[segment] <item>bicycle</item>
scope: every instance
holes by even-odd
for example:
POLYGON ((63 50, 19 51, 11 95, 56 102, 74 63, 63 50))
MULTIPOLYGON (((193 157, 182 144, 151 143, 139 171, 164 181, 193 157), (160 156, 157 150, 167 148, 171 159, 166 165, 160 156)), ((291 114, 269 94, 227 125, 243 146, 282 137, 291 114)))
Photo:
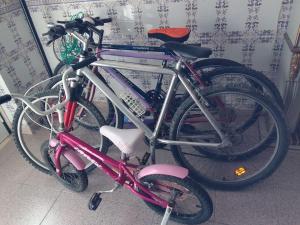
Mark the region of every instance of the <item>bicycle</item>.
MULTIPOLYGON (((212 52, 208 48, 195 49, 203 53, 198 55, 204 58, 199 61, 195 61, 190 64, 190 69, 194 78, 198 86, 210 86, 220 82, 224 83, 225 80, 231 82, 237 78, 240 82, 247 83, 253 87, 272 97, 280 107, 284 108, 282 97, 273 82, 266 77, 261 73, 242 66, 241 64, 231 60, 219 58, 208 58, 212 52), (207 69, 209 69, 209 72, 204 73, 207 69)), ((179 58, 175 50, 168 49, 168 45, 172 44, 174 48, 174 44, 168 43, 159 47, 147 46, 124 45, 108 44, 101 44, 101 56, 108 56, 128 57, 138 59, 150 59, 161 60, 164 65, 175 61, 179 58), (156 53, 162 53, 161 57, 154 54, 156 53)), ((146 93, 128 79, 119 71, 115 69, 111 69, 114 73, 113 79, 119 81, 120 85, 130 86, 130 93, 135 97, 139 96, 147 101, 141 101, 146 109, 149 105, 153 107, 154 102, 162 102, 165 94, 161 89, 163 76, 161 74, 157 80, 156 87, 146 93)), ((169 28, 157 29, 155 28, 148 31, 148 37, 158 39, 165 42, 171 41, 176 42, 175 45, 180 48, 181 43, 188 40, 191 31, 187 28, 169 28)), ((114 124, 119 128, 123 127, 124 116, 118 111, 107 98, 106 106, 101 106, 101 112, 106 111, 108 115, 104 117, 109 124, 114 118, 118 118, 119 123, 114 124)), ((89 81, 85 94, 85 98, 92 102, 95 92, 95 88, 89 81)), ((54 70, 54 74, 61 74, 65 65, 56 52, 55 56, 60 62, 54 70)), ((45 88, 46 90, 55 88, 62 79, 56 76, 45 88)), ((94 49, 96 53, 98 45, 94 45, 93 32, 89 30, 89 46, 90 50, 94 49)), ((92 71, 101 79, 106 82, 95 66, 92 71)), ((193 44, 184 46, 192 47, 190 48, 201 46, 200 44, 193 44)), ((105 23, 112 22, 111 18, 106 18, 105 23)), ((185 94, 183 99, 189 95, 185 94)), ((53 50, 55 45, 53 41, 53 50)))
MULTIPOLYGON (((88 205, 90 210, 96 210, 101 202, 100 194, 113 192, 118 188, 122 186, 128 189, 135 195, 143 200, 149 208, 162 215, 163 217, 161 224, 166 225, 169 219, 186 224, 198 224, 206 221, 211 217, 213 209, 212 202, 207 192, 198 184, 197 184, 188 177, 188 170, 182 167, 173 165, 161 164, 153 165, 145 167, 128 163, 128 156, 138 149, 143 141, 144 135, 140 129, 121 130, 107 126, 102 126, 100 132, 114 143, 122 153, 122 161, 117 161, 107 156, 68 132, 62 131, 54 138, 42 145, 41 150, 42 155, 51 172, 57 180, 69 189, 77 192, 81 192, 85 190, 88 184, 88 179, 85 169, 85 163, 75 152, 80 154, 93 163, 100 169, 115 181, 115 186, 112 190, 100 191, 93 194, 88 205), (131 136, 131 139, 126 138, 129 132, 131 136)), ((59 103, 48 110, 43 112, 24 97, 17 95, 0 96, 0 105, 10 100, 12 96, 22 101, 36 113, 42 115, 47 115, 57 110, 60 122, 64 120, 64 114, 61 107, 68 102, 64 101, 59 103)), ((65 116, 71 116, 69 111, 65 116)), ((63 123, 60 124, 63 131, 63 123)))
MULTIPOLYGON (((191 73, 191 77, 194 81, 194 86, 205 87, 214 86, 219 83, 237 82, 237 81, 245 85, 245 81, 252 88, 270 96, 284 110, 283 101, 279 92, 274 83, 262 74, 258 72, 242 66, 238 63, 227 59, 217 59, 206 59, 194 62, 190 64, 186 63, 185 67, 188 67, 187 73, 191 73), (208 68, 214 71, 202 72, 208 68)), ((181 51, 181 48, 189 48, 189 51, 198 51, 198 57, 207 57, 211 54, 211 50, 207 48, 197 48, 198 45, 183 45, 179 43, 188 40, 190 32, 187 28, 164 28, 162 29, 151 29, 148 33, 149 38, 156 38, 165 41, 177 41, 176 43, 168 42, 161 47, 143 46, 111 45, 105 44, 101 44, 101 56, 114 55, 112 56, 139 58, 146 59, 155 59, 162 60, 164 65, 181 57, 176 51, 181 51), (161 56, 145 54, 145 52, 164 53, 161 56), (138 52, 127 52, 133 50, 138 52)), ((128 79, 119 71, 114 68, 108 68, 107 72, 111 75, 113 79, 117 81, 129 91, 128 96, 136 102, 141 104, 133 104, 134 108, 138 108, 140 115, 147 115, 144 113, 153 113, 153 108, 160 109, 166 93, 162 91, 162 82, 163 76, 161 73, 157 81, 155 89, 145 93, 138 87, 128 79)), ((108 111, 108 115, 106 118, 107 123, 111 123, 112 119, 117 117, 116 127, 123 128, 124 115, 117 110, 109 100, 107 100, 107 110, 103 110, 103 106, 101 106, 101 112, 108 111)), ((249 128, 259 117, 261 109, 257 108, 245 123, 244 128, 249 128)), ((95 90, 95 88, 90 81, 88 84, 88 90, 92 90, 92 93, 86 92, 84 96, 92 102, 95 90)), ((51 89, 57 86, 60 82, 60 77, 58 76, 47 85, 45 89, 51 89)), ((189 97, 188 93, 175 97, 175 102, 180 102, 189 97)), ((92 69, 97 76, 105 82, 105 80, 94 65, 92 69)), ((175 113, 177 106, 176 104, 171 110, 170 114, 175 113)), ((61 62, 56 69, 56 73, 63 65, 61 62)), ((154 115, 152 122, 152 126, 158 117, 154 115)), ((95 43, 91 33, 89 39, 93 43, 95 43)), ((104 22, 111 22, 110 17, 104 22)))
MULTIPOLYGON (((239 188, 247 186, 267 177, 276 170, 284 158, 288 146, 286 127, 284 117, 278 106, 260 93, 252 90, 228 86, 222 87, 216 87, 212 89, 200 90, 195 86, 190 74, 186 72, 188 65, 183 57, 178 60, 175 68, 162 67, 104 60, 99 60, 94 56, 88 57, 83 53, 80 63, 74 64, 73 68, 80 69, 77 73, 79 81, 72 79, 70 83, 71 89, 77 93, 81 93, 79 84, 82 77, 86 77, 91 82, 128 118, 132 121, 135 126, 145 131, 145 136, 149 139, 151 156, 153 163, 155 159, 155 149, 158 143, 171 145, 173 154, 178 163, 189 168, 193 177, 199 181, 203 181, 210 186, 221 188, 239 188), (160 111, 154 131, 145 125, 135 113, 128 109, 127 105, 118 98, 104 82, 97 78, 93 72, 84 66, 90 65, 106 68, 114 68, 165 74, 172 76, 170 85, 160 111), (247 150, 231 157, 230 150, 234 147, 239 147, 244 142, 241 138, 245 131, 254 131, 240 125, 245 123, 244 118, 237 120, 235 115, 237 110, 230 103, 233 95, 237 101, 242 97, 248 105, 243 106, 242 111, 248 119, 251 107, 260 110, 262 116, 250 123, 264 123, 264 130, 255 145, 241 146, 247 150), (173 121, 169 121, 170 125, 169 139, 161 135, 160 131, 174 92, 178 83, 182 84, 190 96, 176 110, 173 121), (234 168, 225 169, 218 171, 218 175, 222 174, 220 178, 212 177, 207 173, 211 171, 200 172, 197 167, 200 159, 209 160, 220 162, 213 157, 208 157, 207 151, 215 154, 229 156, 223 161, 234 168), (244 155, 247 159, 255 157, 263 153, 267 161, 263 162, 259 169, 252 165, 243 166, 248 162, 241 161, 244 155), (190 161, 187 157, 191 156, 195 159, 196 154, 183 150, 183 146, 193 146, 193 150, 198 154, 198 162, 190 161), (188 118, 184 112, 195 112, 195 106, 198 111, 188 118), (203 129, 198 131, 195 125, 198 121, 203 129), (270 145, 270 138, 275 142, 275 146, 270 145), (228 172, 225 178, 222 172, 228 172), (265 153, 272 154, 266 157, 265 153), (252 154, 248 154, 248 149, 252 154)), ((58 37, 68 33, 82 42, 87 49, 86 40, 76 31, 78 24, 70 23, 67 29, 59 27, 61 33, 55 33, 58 37)), ((84 27, 91 29, 100 36, 101 44, 103 33, 90 23, 84 23, 84 27)), ((197 57, 199 53, 192 53, 182 45, 182 50, 197 57)), ((72 105, 76 104, 76 101, 70 103, 70 109, 67 105, 67 111, 71 111, 72 105)), ((67 84, 67 77, 63 77, 63 83, 67 84)), ((69 99, 69 94, 65 93, 65 99, 69 99)), ((104 24, 100 19, 99 23, 104 24)))

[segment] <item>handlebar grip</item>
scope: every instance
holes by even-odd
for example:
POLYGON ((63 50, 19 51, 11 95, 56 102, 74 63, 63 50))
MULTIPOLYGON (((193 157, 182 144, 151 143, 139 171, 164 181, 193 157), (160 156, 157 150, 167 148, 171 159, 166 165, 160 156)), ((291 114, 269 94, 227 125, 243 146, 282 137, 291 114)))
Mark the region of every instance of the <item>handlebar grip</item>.
POLYGON ((104 18, 106 19, 102 19, 103 24, 104 23, 108 23, 112 22, 112 18, 104 18))
POLYGON ((9 94, 1 96, 0 97, 0 105, 10 101, 12 99, 11 95, 7 95, 9 94))
POLYGON ((77 63, 74 65, 72 65, 73 70, 77 70, 87 66, 96 61, 97 61, 97 57, 96 56, 92 56, 92 57, 86 59, 81 62, 77 63))
POLYGON ((94 20, 95 24, 93 25, 98 26, 102 26, 106 23, 112 22, 112 18, 109 18, 101 19, 98 17, 96 18, 94 18, 94 20))
POLYGON ((67 22, 66 24, 65 22, 65 28, 68 29, 72 29, 76 28, 78 29, 84 27, 83 22, 81 19, 75 19, 75 20, 67 22))

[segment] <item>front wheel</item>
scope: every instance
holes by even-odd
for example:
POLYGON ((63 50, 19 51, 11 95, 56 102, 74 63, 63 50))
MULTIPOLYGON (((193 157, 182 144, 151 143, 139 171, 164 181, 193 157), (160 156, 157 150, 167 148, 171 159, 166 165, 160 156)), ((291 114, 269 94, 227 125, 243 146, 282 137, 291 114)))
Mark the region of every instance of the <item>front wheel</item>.
MULTIPOLYGON (((82 97, 96 105, 99 110, 105 119, 106 123, 117 128, 123 128, 124 116, 119 110, 108 98, 104 96, 102 92, 97 89, 91 82, 85 80, 84 85, 84 90, 82 94, 82 97)), ((44 90, 56 89, 58 93, 60 87, 62 86, 62 76, 54 76, 49 82, 46 86, 44 90)), ((66 69, 66 65, 61 61, 56 67, 53 74, 62 74, 65 69, 66 69)), ((81 120, 77 121, 87 128, 93 129, 97 129, 97 126, 94 126, 94 124, 84 123, 81 120)), ((95 73, 99 79, 100 79, 109 87, 106 81, 100 73, 95 69, 95 73)), ((76 115, 75 120, 77 120, 80 115, 84 113, 84 110, 80 110, 78 114, 76 115)), ((75 74, 73 74, 69 80, 75 79, 75 74)))
MULTIPOLYGON (((81 192, 85 190, 87 188, 88 184, 88 179, 87 175, 85 171, 78 171, 71 163, 66 160, 65 159, 62 165, 62 175, 60 176, 56 173, 56 169, 54 161, 54 155, 55 149, 49 147, 49 142, 47 141, 41 145, 41 154, 43 159, 45 163, 48 167, 50 171, 50 174, 55 176, 55 178, 67 188, 73 191, 77 192, 81 192)), ((60 159, 61 164, 63 160, 60 159)))
MULTIPOLYGON (((197 224, 202 223, 208 220, 211 216, 213 211, 213 207, 211 199, 206 191, 200 186, 188 178, 180 179, 176 177, 165 175, 149 175, 144 177, 140 180, 143 185, 150 189, 151 192, 164 200, 169 201, 172 193, 176 193, 175 201, 175 205, 172 212, 170 216, 171 220, 181 223, 186 224, 197 224)), ((163 215, 165 211, 165 208, 145 201, 148 207, 161 215, 163 215)))
MULTIPOLYGON (((232 146, 218 148, 183 145, 171 145, 172 152, 177 162, 184 167, 189 169, 191 176, 198 181, 214 188, 225 189, 241 188, 247 186, 265 178, 273 173, 279 166, 286 154, 288 146, 288 140, 287 129, 282 111, 273 102, 256 92, 244 89, 230 88, 216 88, 208 89, 203 95, 208 104, 208 109, 212 117, 219 123, 219 127, 230 141, 232 146), (251 127, 247 129, 241 129, 241 125, 244 124, 244 120, 249 118, 253 111, 257 106, 261 109, 259 116, 253 122, 251 127)), ((204 115, 191 98, 183 102, 174 115, 170 130, 170 139, 180 141, 210 143, 220 143, 222 141, 218 134, 204 115)))

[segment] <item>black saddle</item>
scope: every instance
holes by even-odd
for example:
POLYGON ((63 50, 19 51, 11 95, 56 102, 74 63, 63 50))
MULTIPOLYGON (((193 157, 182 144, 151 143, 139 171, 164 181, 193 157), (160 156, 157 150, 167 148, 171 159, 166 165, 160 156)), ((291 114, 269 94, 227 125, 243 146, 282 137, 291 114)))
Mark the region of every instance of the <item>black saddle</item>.
POLYGON ((207 58, 212 54, 212 50, 209 48, 204 47, 200 47, 199 45, 188 44, 184 44, 177 42, 167 42, 162 45, 162 46, 170 50, 183 57, 188 58, 207 58))

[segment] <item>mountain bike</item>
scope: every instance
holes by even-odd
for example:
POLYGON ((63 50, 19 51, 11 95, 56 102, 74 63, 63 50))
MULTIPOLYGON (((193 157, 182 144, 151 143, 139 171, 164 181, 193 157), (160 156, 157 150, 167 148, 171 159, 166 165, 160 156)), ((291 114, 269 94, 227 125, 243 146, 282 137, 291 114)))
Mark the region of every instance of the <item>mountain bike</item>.
MULTIPOLYGON (((190 63, 185 66, 189 68, 186 73, 192 73, 191 79, 193 79, 194 86, 205 87, 216 86, 231 83, 240 86, 247 86, 273 98, 276 103, 283 109, 283 101, 277 88, 269 79, 259 72, 241 66, 240 64, 228 59, 205 59, 190 63)), ((187 47, 191 51, 197 52, 199 57, 208 57, 212 52, 206 48, 199 48, 199 45, 183 45, 179 43, 188 40, 190 30, 186 28, 164 28, 162 29, 151 29, 148 33, 149 38, 157 38, 163 41, 176 41, 176 43, 168 42, 160 47, 146 46, 137 46, 115 45, 101 44, 101 57, 109 56, 128 57, 136 59, 151 59, 162 60, 163 64, 171 63, 180 56, 175 52, 187 47), (163 53, 158 56, 157 53, 163 53)), ((131 100, 132 108, 139 111, 140 116, 146 117, 144 115, 154 112, 154 116, 150 119, 147 116, 148 125, 154 125, 157 118, 153 109, 160 109, 166 93, 162 90, 163 73, 159 75, 155 88, 147 92, 145 92, 127 78, 118 70, 114 68, 109 68, 108 72, 111 78, 119 83, 121 87, 126 87, 128 93, 125 97, 131 100)), ((104 96, 106 102, 97 108, 105 115, 107 123, 113 122, 115 126, 119 128, 123 127, 124 115, 104 96)), ((245 119, 244 129, 249 128, 260 117, 260 108, 256 107, 249 119, 245 119)), ((92 102, 95 92, 95 87, 91 82, 86 81, 87 84, 85 94, 85 98, 92 102)), ((57 87, 62 79, 58 76, 46 86, 46 90, 57 87)), ((186 93, 175 96, 174 102, 181 102, 188 98, 190 94, 186 93)), ((106 82, 96 66, 91 69, 99 78, 106 82)), ((170 110, 171 115, 175 112, 178 105, 174 104, 170 110)), ((56 72, 65 65, 61 62, 56 69, 56 72)), ((98 45, 89 45, 90 50, 98 45)), ((266 143, 272 141, 272 138, 266 139, 266 143)), ((110 17, 105 22, 111 22, 110 17)), ((192 58, 187 53, 186 58, 192 58)), ((96 42, 89 37, 92 43, 96 42)))
MULTIPOLYGON (((81 81, 85 78, 95 85, 134 125, 144 131, 150 146, 151 161, 155 163, 155 150, 159 144, 171 145, 172 152, 177 162, 190 169, 192 177, 211 186, 219 188, 240 188, 254 183, 272 174, 283 160, 287 149, 287 131, 283 114, 279 107, 266 96, 254 89, 247 87, 225 86, 202 89, 196 86, 192 77, 193 71, 189 66, 186 57, 179 57, 175 67, 144 65, 102 59, 98 60, 94 55, 90 56, 87 51, 88 47, 86 40, 77 30, 84 27, 92 30, 99 35, 100 45, 102 40, 103 30, 98 30, 95 24, 104 22, 96 20, 94 25, 88 22, 66 24, 66 28, 60 25, 52 29, 53 35, 60 37, 67 33, 82 42, 86 49, 79 62, 71 68, 78 69, 76 79, 69 81, 72 92, 82 95, 82 88, 81 81), (136 112, 123 101, 100 79, 89 68, 85 67, 90 65, 104 68, 111 72, 113 68, 170 75, 171 81, 161 107, 153 130, 143 122, 136 112), (180 103, 172 118, 168 118, 167 112, 170 108, 176 88, 180 83, 190 95, 180 103), (166 122, 169 128, 167 133, 162 132, 166 122), (260 116, 252 116, 258 111, 260 116)), ((191 47, 181 46, 178 54, 189 54, 195 58, 199 57, 200 51, 191 51, 191 47)), ((63 91, 68 83, 67 75, 72 75, 71 71, 65 71, 63 79, 63 91)), ((67 112, 76 110, 76 102, 70 101, 66 108, 67 112)), ((63 121, 68 129, 72 129, 72 118, 63 121)), ((170 44, 168 49, 177 48, 176 44, 170 44)), ((69 93, 65 92, 63 97, 69 100, 69 93)), ((106 143, 104 137, 102 143, 106 143)))
MULTIPOLYGON (((195 85, 204 86, 209 86, 222 84, 232 82, 246 84, 270 96, 276 101, 279 106, 283 108, 283 100, 278 90, 272 81, 259 72, 242 66, 241 64, 231 60, 219 58, 208 58, 212 52, 207 48, 198 48, 201 44, 186 44, 182 47, 188 47, 192 50, 195 48, 201 60, 192 61, 189 65, 193 72, 193 78, 195 81, 195 85)), ((101 44, 101 57, 113 56, 137 59, 141 59, 160 60, 164 64, 172 63, 179 58, 175 50, 180 51, 180 44, 188 40, 191 31, 187 28, 165 28, 155 29, 148 30, 148 37, 158 39, 165 42, 171 41, 177 43, 168 43, 159 47, 149 46, 120 45, 112 44, 101 44), (167 45, 174 45, 177 49, 170 49, 167 45)), ((145 92, 139 88, 136 84, 132 83, 122 72, 112 68, 114 74, 113 79, 118 81, 123 86, 130 86, 130 93, 134 98, 138 95, 149 103, 142 102, 145 108, 152 106, 159 107, 163 101, 165 94, 162 89, 163 74, 160 74, 154 89, 145 92), (160 104, 155 104, 157 102, 160 104)), ((107 123, 111 123, 115 117, 119 122, 114 125, 119 128, 123 126, 124 116, 113 105, 109 100, 102 96, 105 100, 100 110, 105 116, 107 123)), ((95 94, 95 87, 90 82, 86 81, 86 90, 84 93, 85 98, 92 102, 95 94)), ((60 62, 54 70, 54 74, 61 74, 66 65, 59 56, 59 52, 54 55, 60 62)), ((61 79, 58 75, 48 83, 44 90, 52 89, 61 83, 61 79)), ((93 37, 93 32, 89 31, 89 45, 90 51, 97 52, 97 46, 93 37)), ((95 66, 92 71, 101 79, 106 82, 100 71, 95 66)), ((105 23, 111 22, 111 18, 107 18, 105 23)), ((56 49, 55 42, 53 42, 53 49, 56 49)), ((188 97, 188 92, 182 98, 188 97)), ((66 41, 57 41, 61 43, 66 41)), ((187 58, 192 57, 187 55, 187 58)), ((78 61, 75 57, 75 62, 78 61)))

